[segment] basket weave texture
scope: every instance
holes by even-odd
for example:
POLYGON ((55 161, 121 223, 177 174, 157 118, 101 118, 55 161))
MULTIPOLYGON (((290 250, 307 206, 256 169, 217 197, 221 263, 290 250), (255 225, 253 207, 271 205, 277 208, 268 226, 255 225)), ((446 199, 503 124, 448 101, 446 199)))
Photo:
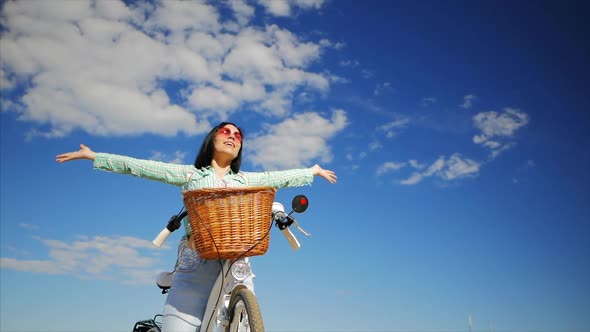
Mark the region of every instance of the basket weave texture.
POLYGON ((189 217, 191 230, 191 238, 195 248, 200 257, 206 259, 234 259, 240 256, 246 257, 266 254, 269 246, 272 205, 277 190, 272 187, 241 187, 239 188, 218 188, 191 190, 183 192, 183 200, 189 217))

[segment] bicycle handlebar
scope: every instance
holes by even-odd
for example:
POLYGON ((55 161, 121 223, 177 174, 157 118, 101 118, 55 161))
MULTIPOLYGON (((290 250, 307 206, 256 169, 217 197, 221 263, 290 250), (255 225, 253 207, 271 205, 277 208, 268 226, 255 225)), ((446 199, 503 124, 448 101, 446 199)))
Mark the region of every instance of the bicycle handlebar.
POLYGON ((294 251, 298 250, 301 246, 299 242, 292 232, 290 228, 291 225, 295 225, 298 230, 302 232, 305 236, 310 237, 311 235, 307 233, 302 229, 299 226, 296 221, 290 214, 298 210, 298 211, 303 212, 307 207, 307 199, 304 195, 299 195, 294 199, 293 206, 294 210, 289 214, 285 214, 284 208, 282 204, 278 202, 274 202, 272 208, 272 214, 275 224, 281 231, 281 232, 285 237, 294 251), (301 208, 301 202, 303 198, 305 201, 305 207, 301 208))
POLYGON ((170 235, 171 233, 165 226, 162 231, 156 236, 152 242, 155 247, 160 248, 170 235))
POLYGON ((166 227, 164 227, 160 233, 156 236, 152 242, 156 247, 160 248, 162 245, 170 235, 173 232, 179 228, 181 224, 181 220, 187 215, 187 211, 185 211, 177 215, 173 215, 170 219, 166 227))

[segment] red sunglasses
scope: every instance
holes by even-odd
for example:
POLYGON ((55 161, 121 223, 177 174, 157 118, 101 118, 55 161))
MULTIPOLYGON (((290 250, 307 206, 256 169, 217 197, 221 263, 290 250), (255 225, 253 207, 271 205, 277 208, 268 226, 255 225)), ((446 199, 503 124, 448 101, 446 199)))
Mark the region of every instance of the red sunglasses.
MULTIPOLYGON (((231 128, 223 127, 217 131, 216 135, 222 135, 226 137, 227 138, 231 136, 232 134, 231 128)), ((242 136, 240 132, 238 131, 237 131, 233 133, 234 138, 239 142, 241 143, 242 141, 242 136)))

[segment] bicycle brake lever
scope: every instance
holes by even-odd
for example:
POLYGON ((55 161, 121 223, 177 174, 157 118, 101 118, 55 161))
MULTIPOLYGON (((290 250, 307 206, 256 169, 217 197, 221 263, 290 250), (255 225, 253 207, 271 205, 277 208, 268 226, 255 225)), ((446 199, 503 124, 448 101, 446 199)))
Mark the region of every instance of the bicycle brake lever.
POLYGON ((296 221, 293 221, 293 223, 297 229, 307 237, 311 237, 311 234, 308 233, 301 228, 296 221))
POLYGON ((285 227, 287 228, 281 229, 282 234, 286 237, 292 249, 295 251, 299 249, 301 245, 297 239, 291 231, 289 227, 285 227))

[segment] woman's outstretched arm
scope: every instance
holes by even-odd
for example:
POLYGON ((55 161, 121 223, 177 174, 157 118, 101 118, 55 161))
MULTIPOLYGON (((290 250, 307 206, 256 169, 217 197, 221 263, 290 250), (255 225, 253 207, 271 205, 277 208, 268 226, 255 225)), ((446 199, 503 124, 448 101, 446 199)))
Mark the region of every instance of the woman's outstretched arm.
POLYGON ((94 161, 96 155, 97 154, 88 147, 83 144, 80 144, 80 150, 78 151, 70 152, 61 154, 56 156, 56 162, 62 163, 68 161, 82 159, 86 159, 94 161))
POLYGON ((337 177, 334 171, 324 169, 317 164, 312 167, 279 171, 255 172, 240 172, 239 174, 245 179, 248 186, 270 186, 278 188, 291 187, 296 187, 311 184, 314 180, 314 176, 322 177, 332 184, 337 181, 337 177))
POLYGON ((62 163, 73 160, 84 159, 93 161, 93 167, 96 169, 122 174, 126 174, 179 186, 186 184, 190 179, 194 173, 200 172, 195 169, 193 165, 182 165, 162 162, 151 160, 147 160, 112 154, 94 152, 87 146, 80 144, 80 150, 61 154, 56 156, 56 162, 62 163))

